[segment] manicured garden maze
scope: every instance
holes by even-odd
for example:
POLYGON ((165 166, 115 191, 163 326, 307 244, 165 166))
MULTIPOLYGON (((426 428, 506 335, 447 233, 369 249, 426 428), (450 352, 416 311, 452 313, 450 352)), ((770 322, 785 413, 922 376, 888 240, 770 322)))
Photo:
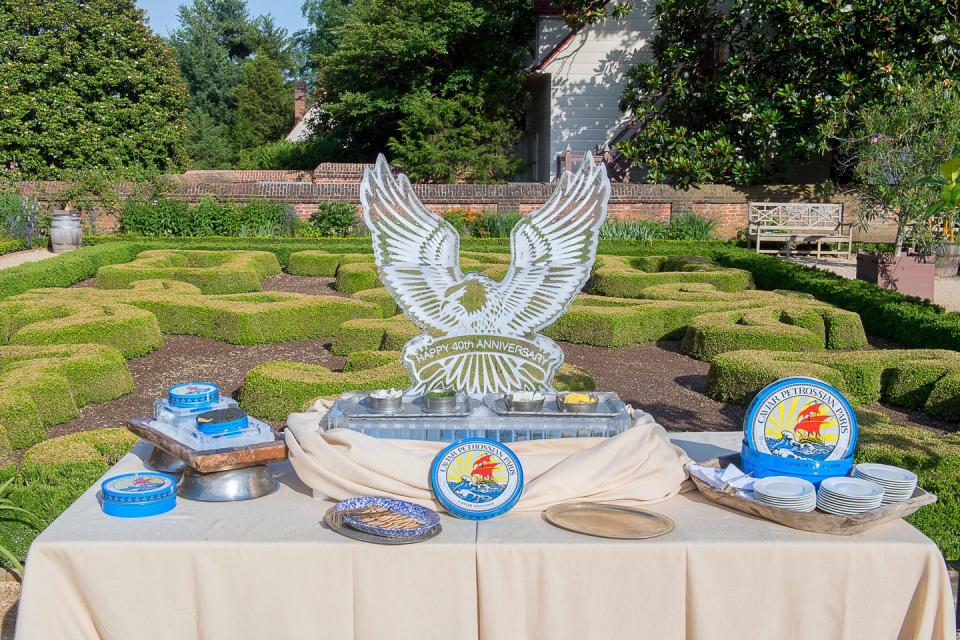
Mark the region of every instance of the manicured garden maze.
POLYGON ((277 258, 273 253, 265 251, 206 251, 184 250, 153 250, 140 253, 134 261, 104 266, 97 271, 95 286, 101 289, 122 289, 139 280, 167 279, 191 283, 206 294, 221 294, 260 291, 263 278, 280 273, 281 267, 277 258))

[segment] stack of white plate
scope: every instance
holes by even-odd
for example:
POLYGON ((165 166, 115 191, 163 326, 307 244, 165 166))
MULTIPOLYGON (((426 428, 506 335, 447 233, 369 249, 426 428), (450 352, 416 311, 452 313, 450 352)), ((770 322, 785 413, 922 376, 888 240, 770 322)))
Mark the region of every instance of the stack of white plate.
POLYGON ((906 501, 911 498, 916 488, 918 479, 915 474, 907 470, 894 466, 875 463, 862 463, 854 466, 854 477, 874 482, 884 488, 883 504, 887 504, 906 501))
POLYGON ((817 495, 814 485, 807 480, 786 476, 771 476, 754 481, 753 489, 756 500, 761 503, 781 508, 802 512, 810 512, 815 509, 817 502, 817 495))
POLYGON ((825 479, 821 482, 817 498, 817 506, 820 510, 837 515, 853 515, 874 509, 880 506, 884 495, 884 488, 877 483, 859 478, 845 477, 834 477, 825 479))

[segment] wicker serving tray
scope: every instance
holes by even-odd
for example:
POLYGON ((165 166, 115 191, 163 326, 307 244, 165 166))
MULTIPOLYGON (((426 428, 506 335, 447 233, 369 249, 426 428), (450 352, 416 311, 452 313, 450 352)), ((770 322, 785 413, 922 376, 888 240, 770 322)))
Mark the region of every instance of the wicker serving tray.
MULTIPOLYGON (((880 508, 856 515, 833 515, 818 511, 803 513, 770 506, 736 495, 733 488, 729 493, 716 489, 699 479, 691 475, 691 479, 701 494, 709 500, 738 511, 763 518, 794 529, 834 535, 853 535, 887 522, 899 519, 912 514, 922 507, 936 502, 937 496, 918 487, 911 498, 904 502, 881 506, 880 508)), ((720 467, 731 463, 739 465, 739 455, 732 455, 705 461, 701 466, 720 467)))

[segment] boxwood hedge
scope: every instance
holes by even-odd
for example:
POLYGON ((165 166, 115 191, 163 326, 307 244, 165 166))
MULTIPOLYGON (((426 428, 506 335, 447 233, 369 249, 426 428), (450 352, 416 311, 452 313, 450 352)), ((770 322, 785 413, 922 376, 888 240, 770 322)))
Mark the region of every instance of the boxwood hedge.
POLYGON ((127 358, 139 357, 159 348, 162 343, 161 331, 155 316, 147 311, 127 305, 94 299, 89 302, 65 299, 58 296, 36 296, 26 294, 0 302, 0 344, 44 345, 49 344, 103 344, 117 348, 127 358))
POLYGON ((892 405, 921 410, 929 415, 952 421, 960 421, 960 353, 948 350, 921 349, 913 350, 890 349, 847 352, 798 353, 748 350, 727 352, 714 357, 709 371, 706 393, 717 400, 745 403, 767 384, 785 376, 800 375, 816 377, 836 386, 853 401, 859 403, 882 401, 892 405))
POLYGON ((28 304, 36 302, 67 301, 94 309, 106 299, 119 307, 128 306, 148 312, 154 316, 162 333, 202 336, 237 344, 255 344, 332 336, 342 322, 362 318, 378 318, 381 314, 380 308, 373 303, 333 296, 314 296, 294 293, 270 292, 217 295, 202 295, 195 286, 177 281, 146 280, 135 282, 132 288, 105 291, 87 288, 37 290, 14 298, 9 302, 28 304))
POLYGON ((75 345, 27 346, 0 346, 0 462, 9 462, 12 449, 21 449, 45 439, 45 427, 65 422, 78 414, 80 407, 115 399, 133 390, 133 383, 122 354, 112 347, 92 344, 75 345))
POLYGON ((95 286, 101 289, 124 289, 135 281, 161 279, 182 281, 195 285, 205 294, 221 294, 260 291, 263 278, 279 273, 281 268, 274 253, 260 251, 150 250, 140 253, 136 259, 128 263, 103 266, 97 271, 95 286))
POLYGON ((666 283, 708 283, 723 291, 737 291, 754 287, 750 272, 737 269, 724 268, 712 261, 698 256, 649 256, 633 257, 599 256, 587 291, 595 294, 615 297, 642 298, 642 291, 648 287, 666 283))

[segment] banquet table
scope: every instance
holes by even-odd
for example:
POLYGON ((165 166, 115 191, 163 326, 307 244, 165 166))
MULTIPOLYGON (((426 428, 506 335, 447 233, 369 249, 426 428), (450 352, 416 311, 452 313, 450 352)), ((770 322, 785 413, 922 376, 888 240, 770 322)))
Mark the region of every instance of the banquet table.
MULTIPOLYGON (((320 520, 332 503, 314 499, 286 462, 272 466, 282 483, 279 491, 262 499, 233 503, 203 503, 180 499, 174 511, 155 518, 117 519, 101 514, 96 484, 36 539, 28 557, 16 635, 19 640, 138 639, 422 639, 455 637, 459 639, 729 639, 955 639, 953 608, 946 568, 936 545, 901 520, 849 537, 801 532, 719 507, 690 491, 649 507, 675 520, 676 530, 658 539, 631 541, 592 538, 552 527, 537 513, 516 513, 477 523, 442 515, 443 533, 430 541, 408 546, 380 546, 350 540, 324 528, 320 520)), ((740 433, 673 433, 670 438, 697 461, 739 449, 740 433)), ((149 449, 141 442, 107 474, 141 470, 149 449)))

